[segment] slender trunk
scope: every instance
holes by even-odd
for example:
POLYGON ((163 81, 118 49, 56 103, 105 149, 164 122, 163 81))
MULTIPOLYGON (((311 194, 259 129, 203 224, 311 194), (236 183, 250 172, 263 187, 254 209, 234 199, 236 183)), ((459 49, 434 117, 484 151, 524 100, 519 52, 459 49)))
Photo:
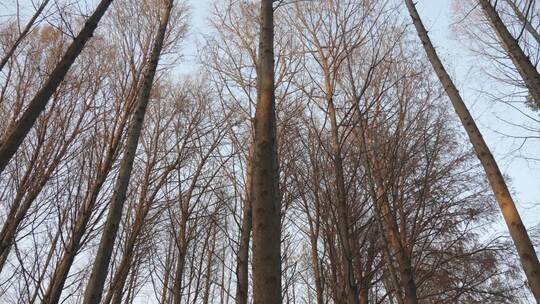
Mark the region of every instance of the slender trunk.
POLYGON ((169 0, 166 5, 166 9, 160 24, 150 58, 148 68, 144 76, 143 84, 133 117, 129 128, 126 149, 120 165, 119 174, 116 181, 113 197, 111 199, 109 212, 105 223, 103 232, 90 277, 84 296, 83 304, 98 304, 101 300, 103 290, 113 249, 121 218, 124 203, 133 165, 135 155, 139 139, 142 129, 147 106, 150 98, 151 91, 165 36, 170 15, 173 5, 173 0, 169 0))
POLYGON ((71 66, 82 51, 86 43, 92 36, 100 20, 113 0, 102 0, 94 12, 89 18, 80 32, 68 48, 60 61, 56 66, 41 89, 38 91, 19 120, 7 132, 0 142, 0 175, 8 163, 15 153, 41 113, 45 108, 50 98, 54 93, 64 78, 71 66))
POLYGON ((319 259, 317 247, 317 237, 310 226, 310 243, 311 259, 314 273, 315 281, 316 294, 317 304, 324 304, 322 278, 319 259))
POLYGON ((367 250, 367 260, 364 269, 360 273, 364 274, 362 275, 359 294, 360 294, 360 304, 369 304, 369 292, 371 287, 373 276, 372 270, 373 268, 373 264, 377 255, 375 233, 367 232, 372 234, 369 240, 369 246, 367 250))
POLYGON ((532 291, 537 302, 540 302, 540 264, 534 248, 514 202, 496 162, 491 153, 458 91, 439 58, 422 23, 414 4, 412 0, 406 0, 408 9, 428 57, 447 93, 466 131, 480 161, 486 173, 489 182, 499 204, 502 213, 515 246, 532 291))
POLYGON ((528 89, 536 105, 540 106, 540 75, 528 57, 524 52, 517 41, 512 35, 501 19, 496 10, 489 0, 478 0, 478 1, 491 25, 498 37, 503 47, 508 54, 528 89))
POLYGON ((0 61, 0 72, 9 60, 14 53, 18 46, 22 41, 28 34, 32 28, 34 24, 37 19, 41 14, 49 2, 51 0, 44 0, 38 8, 27 24, 23 30, 19 35, 19 36, 11 47, 0 61))
POLYGON ((248 272, 249 252, 250 236, 252 228, 252 196, 251 189, 252 191, 253 159, 253 146, 251 146, 249 150, 249 157, 247 161, 246 184, 246 189, 245 200, 242 221, 239 250, 238 250, 236 274, 237 278, 236 295, 236 304, 248 304, 248 287, 249 289, 248 272))
POLYGON ((160 297, 160 303, 170 303, 169 298, 169 291, 170 289, 169 282, 171 274, 173 260, 172 257, 174 253, 174 247, 175 242, 174 241, 170 241, 169 243, 169 247, 167 253, 166 259, 164 263, 165 267, 163 274, 164 279, 163 282, 162 291, 160 297))
POLYGON ((279 176, 278 169, 275 106, 274 83, 274 59, 273 40, 274 32, 272 0, 261 0, 260 37, 258 71, 258 98, 256 111, 255 124, 253 172, 253 288, 254 304, 274 304, 281 303, 281 283, 280 224, 280 201, 278 180, 279 176))
POLYGON ((180 245, 178 256, 176 263, 175 271, 174 275, 173 292, 173 304, 181 304, 182 294, 182 280, 184 272, 185 260, 186 255, 186 251, 187 246, 180 245))
POLYGON ((362 285, 359 292, 360 301, 358 302, 361 304, 368 304, 369 302, 369 290, 367 286, 362 285))
POLYGON ((60 261, 56 267, 51 280, 42 301, 43 304, 51 304, 58 303, 66 280, 67 280, 68 274, 80 246, 79 245, 83 235, 82 233, 78 233, 76 232, 70 240, 64 253, 60 261))
MULTIPOLYGON (((342 154, 339 139, 338 127, 335 106, 331 96, 328 101, 328 115, 330 116, 331 130, 331 144, 333 152, 333 160, 337 191, 337 206, 339 218, 337 222, 338 226, 338 234, 342 250, 343 271, 344 275, 343 282, 348 304, 359 304, 358 292, 354 272, 352 253, 350 242, 349 229, 348 209, 346 200, 345 185, 342 154)), ((328 92, 334 91, 328 87, 328 92)))
POLYGON ((217 224, 212 223, 212 229, 209 229, 208 233, 212 233, 212 243, 208 251, 207 264, 205 283, 203 299, 204 304, 210 304, 210 299, 212 284, 212 266, 214 262, 214 258, 216 246, 217 232, 217 224))

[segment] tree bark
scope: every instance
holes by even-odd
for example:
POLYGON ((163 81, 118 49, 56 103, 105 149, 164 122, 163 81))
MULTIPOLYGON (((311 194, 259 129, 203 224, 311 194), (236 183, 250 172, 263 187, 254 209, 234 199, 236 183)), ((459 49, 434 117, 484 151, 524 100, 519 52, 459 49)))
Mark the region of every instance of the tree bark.
POLYGON ((489 0, 478 0, 478 1, 491 25, 491 26, 499 38, 500 42, 512 61, 527 87, 536 105, 540 106, 540 75, 528 57, 519 45, 518 41, 513 37, 506 26, 501 19, 496 10, 489 0))
POLYGON ((82 51, 86 43, 92 36, 99 22, 109 7, 113 0, 102 0, 94 12, 89 18, 80 32, 68 48, 60 61, 56 66, 41 89, 38 91, 19 120, 15 124, 6 134, 0 142, 0 175, 8 163, 16 152, 27 135, 42 111, 44 110, 50 98, 63 80, 71 66, 82 51))
POLYGON ((261 0, 260 35, 259 53, 257 82, 258 86, 258 98, 255 121, 253 174, 253 281, 254 304, 274 304, 281 303, 281 267, 280 244, 280 200, 278 178, 279 178, 278 167, 276 129, 274 83, 274 59, 273 40, 274 32, 272 0, 261 0))
POLYGON ((247 162, 246 183, 246 190, 244 207, 242 221, 239 250, 237 258, 237 265, 236 274, 237 278, 236 295, 236 304, 248 304, 248 294, 249 282, 248 278, 249 252, 250 237, 252 228, 252 196, 251 189, 252 191, 253 159, 253 154, 252 147, 250 147, 248 163, 247 162))
POLYGON ((466 131, 480 161, 486 173, 487 178, 499 204, 502 213, 518 254, 532 291, 537 302, 540 302, 540 264, 534 248, 504 179, 495 160, 476 125, 461 96, 440 60, 414 5, 412 0, 405 0, 419 37, 423 45, 428 57, 439 79, 443 85, 466 131))
POLYGON ((85 292, 83 304, 98 304, 101 300, 103 290, 113 249, 121 218, 134 160, 139 139, 142 129, 147 106, 149 101, 154 78, 164 42, 173 4, 173 0, 166 1, 166 8, 159 27, 150 58, 148 68, 145 74, 141 91, 131 123, 129 128, 126 148, 120 165, 119 174, 116 181, 114 191, 99 247, 96 256, 89 281, 85 292))
MULTIPOLYGON (((331 143, 333 155, 332 156, 336 181, 337 197, 337 207, 339 216, 338 223, 338 234, 342 250, 343 283, 348 304, 359 304, 358 289, 355 281, 352 253, 350 243, 349 228, 348 209, 346 199, 346 194, 342 155, 339 140, 338 126, 335 107, 332 96, 328 97, 328 115, 330 116, 331 130, 331 143)), ((327 83, 327 92, 334 92, 327 83)))

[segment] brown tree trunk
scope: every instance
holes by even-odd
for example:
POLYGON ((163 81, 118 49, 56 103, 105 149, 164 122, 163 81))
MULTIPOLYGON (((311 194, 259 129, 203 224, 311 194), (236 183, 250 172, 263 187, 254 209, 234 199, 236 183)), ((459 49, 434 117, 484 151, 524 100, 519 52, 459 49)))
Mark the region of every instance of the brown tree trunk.
MULTIPOLYGON (((359 304, 358 291, 354 275, 352 252, 350 244, 349 228, 348 209, 346 199, 344 174, 341 148, 339 140, 338 126, 335 107, 331 95, 328 101, 328 113, 331 125, 331 141, 334 170, 336 181, 337 193, 337 206, 339 218, 337 222, 338 226, 338 234, 342 250, 343 282, 348 304, 359 304)), ((334 92, 327 83, 327 92, 334 92)))
MULTIPOLYGON (((182 280, 184 272, 185 259, 187 252, 187 238, 184 231, 183 233, 182 238, 179 242, 179 248, 174 275, 173 290, 172 292, 173 304, 181 304, 182 294, 182 280)), ((185 222, 183 219, 180 230, 185 231, 186 227, 187 227, 185 222)))
POLYGON ((166 9, 161 21, 154 44, 150 58, 148 69, 145 74, 141 91, 131 123, 128 132, 126 148, 123 158, 120 165, 119 174, 116 181, 113 197, 111 199, 109 212, 105 223, 103 232, 90 277, 84 296, 83 304, 98 304, 101 300, 102 294, 115 241, 122 215, 123 207, 126 198, 126 194, 140 135, 142 130, 146 109, 148 104, 153 83, 163 44, 173 5, 173 0, 166 1, 166 9))
POLYGON ((423 45, 428 57, 439 79, 443 85, 466 131, 480 161, 486 173, 488 180, 495 195, 513 241, 520 258, 521 263, 525 272, 532 291, 537 302, 540 302, 540 264, 534 248, 514 202, 496 162, 491 153, 458 91, 439 58, 434 48, 412 0, 405 0, 419 37, 423 45))
POLYGON ((100 20, 107 10, 113 0, 102 0, 99 4, 94 12, 88 19, 80 32, 68 48, 60 61, 56 66, 41 89, 38 91, 19 120, 7 132, 0 142, 0 175, 8 163, 15 153, 41 113, 45 108, 49 100, 66 75, 69 69, 83 49, 86 43, 92 36, 100 20))
POLYGON ((315 281, 316 294, 317 304, 323 304, 324 302, 323 293, 322 278, 319 259, 317 247, 317 240, 316 236, 313 232, 313 230, 310 226, 310 243, 311 259, 314 273, 315 281))
POLYGON ((281 303, 281 294, 280 211, 279 179, 278 166, 276 128, 274 84, 274 62, 273 39, 274 34, 273 13, 273 0, 261 0, 260 36, 258 70, 258 99, 255 118, 255 125, 253 173, 253 281, 254 304, 274 304, 281 303))
POLYGON ((236 304, 248 304, 248 289, 249 285, 248 274, 249 250, 250 238, 252 227, 252 196, 251 189, 252 191, 253 159, 253 147, 250 147, 247 163, 245 198, 242 221, 239 250, 238 250, 236 274, 237 278, 236 295, 236 304))
POLYGON ((505 49, 522 78, 526 85, 536 105, 540 106, 540 75, 528 57, 519 45, 518 41, 514 38, 499 16, 494 6, 490 2, 489 0, 478 0, 478 1, 491 25, 498 37, 504 49, 505 49))

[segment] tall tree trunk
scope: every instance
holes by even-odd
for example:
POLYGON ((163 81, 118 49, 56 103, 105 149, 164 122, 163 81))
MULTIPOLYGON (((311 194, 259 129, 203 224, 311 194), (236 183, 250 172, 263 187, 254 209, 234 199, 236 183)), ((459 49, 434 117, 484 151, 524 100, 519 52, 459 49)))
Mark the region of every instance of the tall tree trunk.
POLYGON ((41 14, 49 2, 51 0, 44 0, 38 8, 27 24, 23 30, 19 35, 19 36, 11 47, 0 61, 0 72, 6 64, 14 53, 18 46, 22 41, 28 34, 34 25, 34 24, 37 19, 41 14))
POLYGON ((41 113, 45 108, 50 98, 54 93, 64 78, 71 66, 82 51, 86 43, 92 36, 100 20, 107 10, 113 0, 102 0, 94 12, 88 19, 80 32, 68 48, 60 61, 56 66, 42 87, 36 94, 19 120, 7 132, 0 142, 0 175, 8 163, 15 153, 41 113))
POLYGON ((261 0, 260 35, 259 53, 257 82, 258 86, 258 97, 255 120, 253 175, 253 284, 254 304, 274 304, 281 303, 281 295, 280 212, 279 178, 278 167, 275 109, 274 80, 274 61, 273 38, 274 32, 272 0, 261 0))
MULTIPOLYGON (((338 234, 342 250, 343 282, 348 304, 359 304, 358 291, 354 275, 354 271, 352 253, 350 242, 349 227, 348 210, 346 198, 346 193, 342 154, 339 139, 337 116, 332 96, 328 98, 328 113, 331 125, 331 143, 333 155, 332 156, 336 181, 337 195, 337 209, 339 217, 337 222, 338 226, 338 234)), ((327 92, 333 92, 328 81, 327 82, 327 92)))
POLYGON ((523 224, 519 213, 497 164, 490 151, 458 91, 439 58, 434 48, 412 0, 405 0, 419 37, 423 45, 429 59, 438 77, 445 89, 466 131, 480 161, 486 173, 488 180, 495 195, 513 241, 520 258, 521 263, 525 272, 532 291, 537 302, 540 302, 540 264, 537 256, 526 229, 523 224))
POLYGON ((501 19, 496 10, 489 0, 478 0, 478 1, 491 25, 498 37, 503 47, 508 54, 519 73, 526 85, 536 105, 540 106, 540 75, 528 57, 524 52, 517 41, 512 35, 501 19))
POLYGON ((236 304, 248 304, 248 295, 249 279, 248 281, 249 251, 250 238, 252 227, 252 185, 253 177, 252 179, 253 171, 253 146, 250 146, 247 164, 246 181, 245 192, 246 190, 240 236, 240 243, 238 251, 236 275, 237 276, 236 297, 236 304))
POLYGON ((310 255, 314 273, 315 284, 316 294, 316 304, 324 304, 324 296, 323 291, 322 276, 317 246, 317 237, 315 233, 310 222, 310 255))
MULTIPOLYGON (((174 275, 172 285, 173 285, 172 294, 172 304, 181 304, 183 287, 182 279, 183 279, 185 263, 187 254, 188 244, 190 240, 188 229, 187 221, 189 217, 189 200, 191 197, 191 191, 193 188, 191 186, 185 199, 181 203, 181 215, 180 224, 175 234, 175 244, 178 254, 175 260, 176 264, 174 268, 174 275)), ((183 197, 181 193, 179 197, 183 197)))
POLYGON ((150 58, 148 68, 145 74, 141 91, 131 123, 128 132, 126 149, 123 156, 110 205, 108 214, 90 277, 84 296, 83 304, 98 304, 101 300, 103 290, 113 249, 121 218, 134 160, 139 139, 142 129, 145 115, 156 71, 164 41, 173 5, 173 0, 166 1, 166 8, 158 30, 150 58))

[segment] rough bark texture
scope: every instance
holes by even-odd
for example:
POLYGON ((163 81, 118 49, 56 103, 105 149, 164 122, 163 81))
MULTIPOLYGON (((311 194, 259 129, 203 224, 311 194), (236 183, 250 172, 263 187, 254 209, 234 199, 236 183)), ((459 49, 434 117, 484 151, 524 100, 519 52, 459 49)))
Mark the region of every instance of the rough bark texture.
POLYGON ((255 304, 274 304, 281 303, 281 268, 280 245, 280 199, 278 181, 278 168, 274 88, 273 15, 272 0, 261 0, 260 37, 258 69, 258 98, 255 121, 253 183, 253 291, 255 304))
POLYGON ((502 45, 508 54, 527 87, 531 95, 535 102, 535 104, 540 106, 540 75, 528 57, 521 48, 517 40, 512 35, 501 19, 496 10, 489 0, 478 0, 478 1, 491 25, 498 37, 502 45))
POLYGON ((126 149, 123 156, 110 205, 109 210, 96 256, 88 285, 87 285, 84 297, 84 304, 98 304, 101 300, 103 290, 113 249, 121 218, 136 151, 143 124, 147 106, 149 101, 152 87, 163 44, 173 5, 173 0, 168 0, 166 4, 166 9, 161 21, 151 54, 148 68, 145 74, 141 91, 131 123, 128 132, 126 149))
POLYGON ((94 12, 88 19, 80 32, 68 48, 60 61, 56 66, 41 89, 37 93, 31 101, 24 113, 11 129, 7 131, 4 137, 0 142, 0 175, 8 163, 15 153, 41 113, 45 108, 50 98, 54 93, 66 75, 71 66, 82 51, 86 43, 92 36, 97 27, 98 23, 105 13, 113 0, 102 0, 94 12))
POLYGON ((428 58, 433 66, 439 79, 443 85, 466 131, 480 161, 486 173, 489 182, 499 204, 502 213, 526 274, 531 289, 537 302, 540 302, 540 264, 537 256, 526 229, 523 224, 518 211, 496 162, 475 123, 473 119, 453 82, 441 62, 414 5, 412 0, 405 0, 419 37, 426 51, 428 58))
POLYGON ((240 243, 238 251, 236 275, 237 276, 236 297, 236 304, 248 304, 248 288, 249 284, 248 275, 249 250, 250 238, 252 227, 252 196, 251 189, 252 191, 253 158, 252 148, 251 146, 247 163, 246 184, 246 192, 243 213, 241 230, 240 243))

